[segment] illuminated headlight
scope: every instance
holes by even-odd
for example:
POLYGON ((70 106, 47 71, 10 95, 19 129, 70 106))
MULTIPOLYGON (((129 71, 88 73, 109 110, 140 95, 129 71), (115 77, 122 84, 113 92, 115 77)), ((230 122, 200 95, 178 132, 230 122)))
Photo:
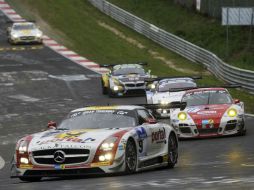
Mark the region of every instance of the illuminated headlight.
POLYGON ((41 38, 42 37, 42 33, 37 33, 36 36, 37 38, 41 38))
POLYGON ((114 91, 118 91, 119 89, 119 87, 118 86, 114 86, 113 89, 114 91))
POLYGON ((232 108, 230 109, 229 109, 227 113, 229 115, 227 116, 233 117, 237 116, 237 110, 233 108, 232 108))
POLYGON ((11 37, 16 38, 18 38, 18 34, 14 33, 13 34, 12 32, 11 37))
POLYGON ((180 112, 178 115, 178 119, 182 121, 186 120, 187 118, 187 114, 184 112, 180 112))
POLYGON ((22 141, 19 146, 18 149, 19 153, 22 154, 26 152, 27 152, 28 148, 28 142, 26 141, 22 141))
POLYGON ((101 144, 100 150, 107 151, 109 151, 113 149, 115 145, 115 141, 118 139, 115 137, 113 137, 106 140, 106 141, 101 144))
POLYGON ((165 110, 162 110, 163 115, 164 114, 167 114, 167 110, 163 109, 165 110))
POLYGON ((164 100, 162 100, 161 99, 160 104, 165 105, 169 104, 169 102, 164 100))
POLYGON ((151 84, 150 87, 151 89, 155 89, 156 88, 155 84, 151 84))
POLYGON ((112 159, 112 155, 110 153, 103 155, 99 156, 99 161, 103 162, 106 161, 110 161, 112 159))
POLYGON ((28 164, 29 162, 28 158, 21 157, 20 159, 20 163, 24 164, 28 164))

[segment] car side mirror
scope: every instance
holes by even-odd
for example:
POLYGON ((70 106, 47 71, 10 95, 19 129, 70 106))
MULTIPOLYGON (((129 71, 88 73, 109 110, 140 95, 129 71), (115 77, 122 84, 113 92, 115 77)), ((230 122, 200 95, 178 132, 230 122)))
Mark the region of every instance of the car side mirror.
POLYGON ((240 100, 238 99, 234 99, 234 103, 237 104, 241 103, 240 102, 240 100))
POLYGON ((146 122, 147 123, 152 124, 156 124, 157 123, 156 119, 152 118, 148 118, 146 122))
POLYGON ((57 129, 57 125, 56 122, 52 121, 49 121, 47 127, 49 129, 57 129))

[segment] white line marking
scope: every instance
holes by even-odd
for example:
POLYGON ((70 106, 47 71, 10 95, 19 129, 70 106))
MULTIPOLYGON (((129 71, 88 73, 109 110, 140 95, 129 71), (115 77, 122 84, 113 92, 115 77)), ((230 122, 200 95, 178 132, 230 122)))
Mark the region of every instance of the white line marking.
POLYGON ((250 117, 254 117, 254 114, 250 114, 246 113, 245 115, 250 117))
POLYGON ((0 170, 5 166, 5 162, 3 158, 0 156, 0 170))

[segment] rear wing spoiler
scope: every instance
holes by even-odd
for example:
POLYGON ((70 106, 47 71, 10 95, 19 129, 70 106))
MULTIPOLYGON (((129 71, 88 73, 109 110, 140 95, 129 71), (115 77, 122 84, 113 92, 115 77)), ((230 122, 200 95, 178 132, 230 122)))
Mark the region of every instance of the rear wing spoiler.
POLYGON ((177 92, 191 90, 196 89, 215 88, 239 88, 243 87, 241 85, 233 84, 229 84, 229 85, 213 86, 203 86, 195 87, 179 88, 169 89, 168 92, 177 92))
POLYGON ((187 104, 185 103, 187 102, 174 101, 176 102, 172 102, 168 104, 163 105, 165 104, 137 104, 137 106, 141 106, 146 108, 147 109, 151 110, 162 109, 175 109, 179 108, 180 110, 184 110, 187 104))
POLYGON ((162 77, 150 78, 146 78, 145 80, 146 82, 150 82, 159 81, 165 79, 179 79, 184 78, 182 79, 187 78, 189 78, 195 80, 202 79, 202 76, 171 76, 169 77, 162 77))
MULTIPOLYGON (((104 67, 111 68, 117 65, 122 65, 120 64, 102 64, 104 65, 100 65, 100 67, 104 67)), ((136 62, 132 63, 125 63, 128 64, 137 64, 142 66, 146 66, 149 64, 146 62, 136 62)))

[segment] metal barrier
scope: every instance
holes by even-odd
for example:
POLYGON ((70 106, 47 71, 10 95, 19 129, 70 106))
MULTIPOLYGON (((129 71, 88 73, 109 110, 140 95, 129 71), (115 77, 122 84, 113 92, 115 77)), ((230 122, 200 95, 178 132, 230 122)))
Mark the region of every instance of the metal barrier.
POLYGON ((254 71, 246 70, 235 67, 223 62, 223 61, 214 54, 202 48, 195 45, 176 36, 145 21, 114 5, 110 3, 105 0, 88 0, 89 2, 101 11, 114 19, 127 26, 157 43, 190 60, 194 62, 200 63, 206 66, 209 71, 219 78, 229 83, 234 84, 238 84, 249 91, 254 93, 254 71))

